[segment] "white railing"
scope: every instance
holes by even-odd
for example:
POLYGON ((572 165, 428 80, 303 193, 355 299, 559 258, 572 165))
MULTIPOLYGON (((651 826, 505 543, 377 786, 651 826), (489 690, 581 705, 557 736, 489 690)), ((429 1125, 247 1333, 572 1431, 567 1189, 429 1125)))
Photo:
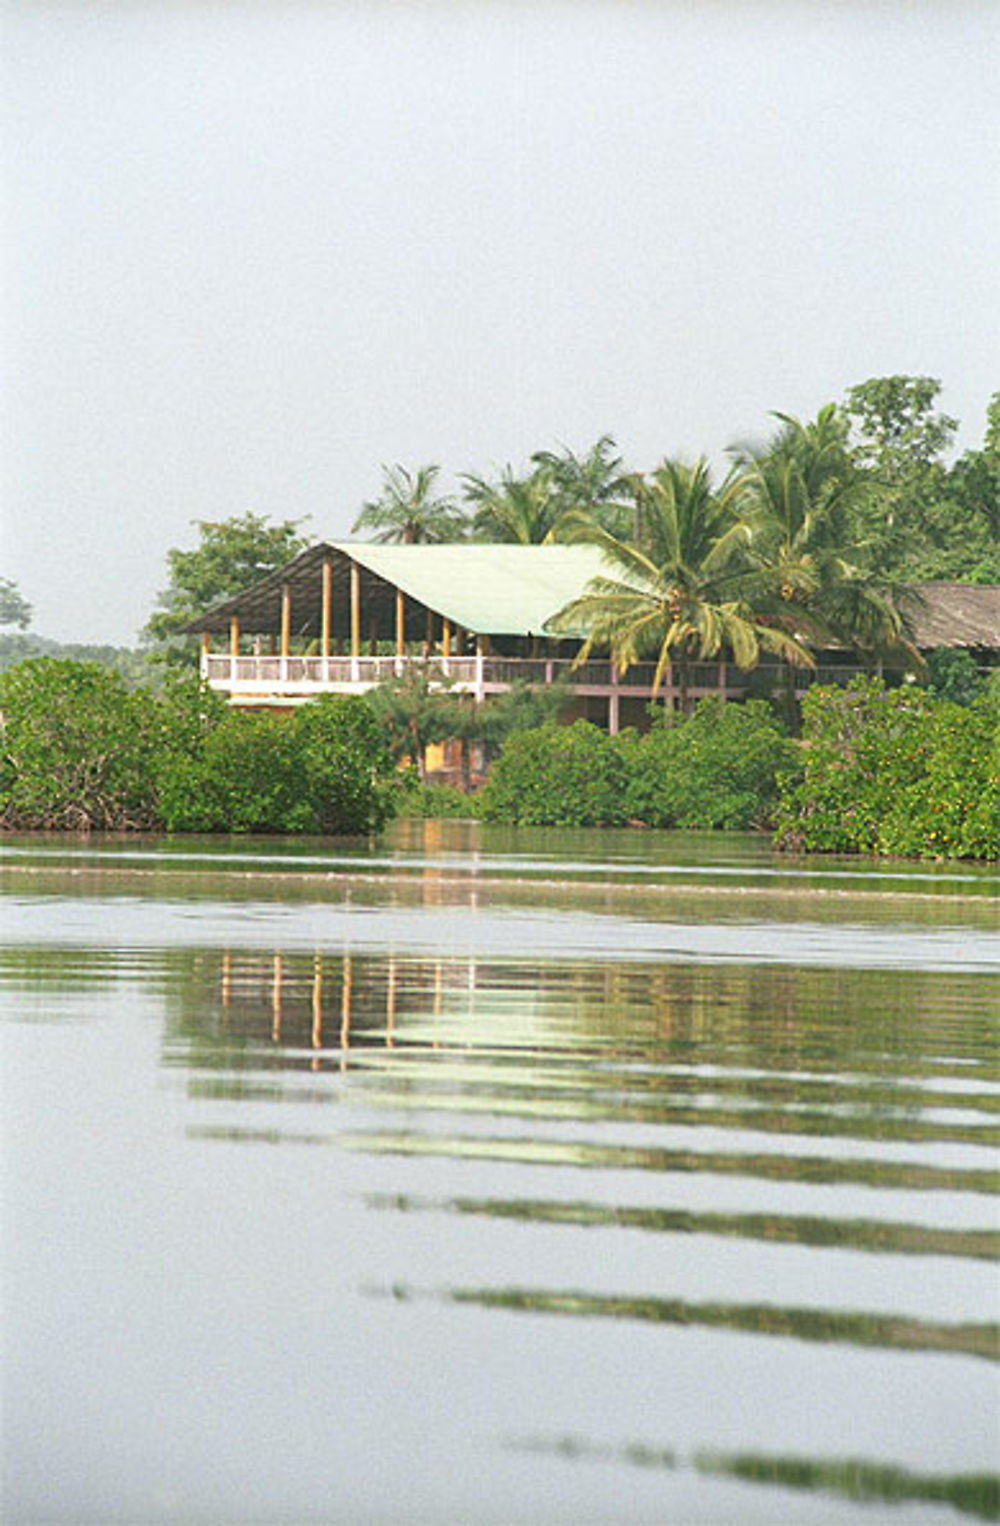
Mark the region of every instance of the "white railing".
MULTIPOLYGON (((476 695, 501 692, 518 681, 541 686, 563 680, 574 693, 649 697, 656 667, 650 662, 635 663, 621 676, 607 659, 593 659, 575 667, 569 658, 523 658, 471 656, 454 657, 273 655, 208 653, 202 655, 202 675, 214 690, 259 699, 304 699, 323 692, 363 692, 385 679, 415 668, 430 679, 476 695)), ((752 692, 781 691, 788 672, 776 663, 762 664, 747 673, 730 663, 702 662, 689 665, 686 684, 691 698, 715 692, 740 697, 750 688, 752 692)), ((800 692, 814 682, 847 683, 855 672, 847 666, 793 669, 794 688, 800 692)), ((676 666, 665 671, 660 688, 661 694, 677 695, 680 676, 676 666)))

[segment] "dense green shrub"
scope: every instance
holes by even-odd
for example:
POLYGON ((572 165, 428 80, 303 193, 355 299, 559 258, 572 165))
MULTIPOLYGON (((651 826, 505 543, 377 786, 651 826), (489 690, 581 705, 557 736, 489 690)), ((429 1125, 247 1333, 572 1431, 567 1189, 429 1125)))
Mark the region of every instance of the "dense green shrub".
POLYGON ((291 717, 229 711, 203 738, 199 747, 175 755, 163 772, 161 783, 161 813, 167 830, 347 834, 379 830, 393 813, 395 790, 391 764, 379 723, 366 703, 357 697, 325 696, 301 707, 291 717))
POLYGON ((190 677, 171 682, 160 692, 127 689, 119 676, 95 665, 44 659, 22 664, 0 675, 2 750, 0 757, 0 825, 25 829, 112 830, 165 827, 172 831, 228 831, 354 833, 378 830, 392 814, 398 788, 380 725, 363 699, 330 696, 303 706, 291 717, 234 712, 190 677))
POLYGON ((985 692, 986 680, 981 673, 973 655, 967 649, 940 647, 930 653, 927 661, 928 677, 928 686, 936 697, 951 700, 960 704, 971 704, 985 692))
POLYGON ((802 702, 806 763, 803 781, 786 791, 780 811, 780 840, 787 846, 817 851, 992 859, 1000 857, 1000 704, 988 693, 969 706, 935 698, 924 689, 911 686, 888 690, 880 680, 859 678, 845 688, 813 687, 802 702))
POLYGON ((629 730, 611 738, 581 720, 569 728, 551 724, 510 737, 483 791, 483 813, 490 819, 536 824, 613 825, 633 819, 655 827, 742 828, 766 825, 775 813, 779 776, 797 776, 801 771, 800 754, 765 701, 730 706, 713 697, 699 702, 690 718, 669 715, 645 737, 629 730))
POLYGON ((404 818, 421 819, 440 819, 449 818, 466 819, 479 817, 482 813, 481 795, 463 790, 454 785, 446 783, 423 784, 415 777, 403 780, 398 802, 397 815, 404 818))
POLYGON ((579 720, 567 727, 550 721, 537 729, 512 733, 493 767, 481 797, 485 819, 536 825, 564 825, 577 826, 622 824, 627 820, 626 794, 627 788, 626 760, 617 741, 586 721, 579 720))
POLYGON ((0 677, 0 720, 2 724, 2 758, 0 762, 0 823, 6 826, 76 830, 136 828, 155 826, 157 815, 154 761, 157 745, 157 730, 148 695, 128 690, 120 676, 105 668, 64 659, 32 659, 7 670, 0 677))
POLYGON ((754 700, 736 706, 711 697, 701 700, 688 720, 670 714, 645 737, 621 738, 628 757, 627 816, 655 827, 746 829, 769 825, 778 804, 780 778, 793 779, 801 774, 801 754, 766 701, 754 700))

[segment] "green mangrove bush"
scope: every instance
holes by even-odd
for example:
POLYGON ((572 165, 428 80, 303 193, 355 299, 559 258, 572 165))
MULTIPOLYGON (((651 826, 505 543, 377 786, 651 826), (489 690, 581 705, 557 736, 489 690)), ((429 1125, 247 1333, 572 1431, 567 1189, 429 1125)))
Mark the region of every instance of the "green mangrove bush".
POLYGON ((800 782, 785 791, 779 814, 779 839, 784 846, 811 851, 880 854, 922 857, 1000 859, 1000 702, 989 690, 971 704, 958 704, 911 685, 889 690, 879 679, 859 677, 845 688, 813 687, 803 701, 804 774, 800 782))
POLYGON ((657 827, 742 829, 769 825, 775 813, 782 780, 797 779, 801 773, 800 752, 765 701, 725 705, 715 697, 702 700, 689 718, 667 715, 645 736, 628 730, 612 738, 582 720, 569 727, 550 725, 511 736, 493 769, 482 796, 482 810, 488 819, 534 824, 613 825, 634 821, 657 827))
POLYGON ((567 727, 551 721, 538 728, 512 733, 495 763, 480 798, 485 819, 532 825, 590 826, 623 824, 627 819, 627 763, 619 741, 580 719, 567 727))
POLYGON ((716 696, 700 701, 688 719, 669 713, 646 737, 624 732, 621 743, 628 761, 627 816, 653 827, 736 830, 769 827, 777 809, 781 786, 802 776, 801 752, 769 705, 763 699, 728 705, 716 696))
POLYGON ((357 697, 325 696, 286 716, 234 712, 190 677, 176 679, 159 692, 127 689, 120 676, 104 667, 67 660, 36 659, 0 673, 0 826, 13 829, 217 831, 348 834, 376 831, 393 815, 398 787, 381 726, 367 704, 357 697))

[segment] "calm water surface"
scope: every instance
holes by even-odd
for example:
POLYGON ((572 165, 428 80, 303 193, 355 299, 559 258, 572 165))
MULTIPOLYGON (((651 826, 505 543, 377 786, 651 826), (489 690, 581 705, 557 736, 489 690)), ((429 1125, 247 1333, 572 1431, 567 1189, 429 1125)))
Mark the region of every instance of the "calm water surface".
POLYGON ((758 838, 512 831, 456 823, 400 824, 379 843, 8 839, 2 850, 0 956, 3 1056, 3 1520, 14 1522, 905 1522, 998 1519, 998 1188, 1000 876, 995 869, 778 860, 758 838))

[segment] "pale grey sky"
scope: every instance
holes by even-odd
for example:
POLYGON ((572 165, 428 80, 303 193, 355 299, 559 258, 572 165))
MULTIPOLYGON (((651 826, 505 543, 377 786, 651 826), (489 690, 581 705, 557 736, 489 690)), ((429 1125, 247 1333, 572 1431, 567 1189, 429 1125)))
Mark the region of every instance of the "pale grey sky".
POLYGON ((197 542, 191 522, 255 510, 275 518, 307 516, 313 534, 344 538, 363 499, 377 491, 383 461, 481 472, 561 442, 583 450, 603 431, 614 434, 632 468, 651 468, 667 453, 722 455, 734 438, 766 435, 770 408, 807 416, 860 379, 897 372, 939 375, 965 447, 980 443, 987 396, 1000 385, 1000 4, 733 0, 358 0, 9 0, 5 3, 3 544, 0 567, 35 605, 35 630, 64 640, 132 642, 165 582, 166 549, 197 542))

